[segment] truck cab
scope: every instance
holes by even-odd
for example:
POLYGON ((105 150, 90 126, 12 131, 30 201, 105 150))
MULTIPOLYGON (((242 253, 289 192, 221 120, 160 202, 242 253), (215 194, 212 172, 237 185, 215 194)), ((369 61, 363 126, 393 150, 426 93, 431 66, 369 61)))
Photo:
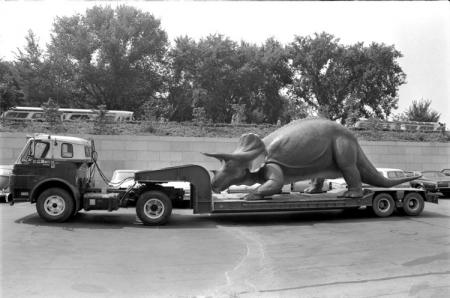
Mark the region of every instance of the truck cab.
MULTIPOLYGON (((87 140, 81 138, 65 136, 58 136, 43 134, 38 134, 28 138, 27 142, 13 166, 10 184, 10 188, 15 202, 20 201, 28 200, 32 203, 36 202, 40 194, 45 190, 52 188, 58 188, 66 192, 72 197, 76 199, 74 203, 79 207, 78 199, 81 193, 89 187, 90 168, 94 162, 93 157, 93 141, 87 140)), ((54 198, 53 202, 59 202, 54 198)))
POLYGON ((12 168, 12 173, 10 179, 10 189, 13 199, 12 203, 20 201, 28 201, 36 204, 36 208, 40 217, 49 222, 64 222, 73 216, 80 210, 104 210, 113 211, 122 207, 137 206, 139 198, 144 197, 141 201, 148 214, 148 221, 159 223, 164 222, 170 214, 172 202, 183 201, 184 193, 183 189, 163 184, 170 181, 142 179, 134 180, 132 184, 126 187, 116 187, 109 182, 98 167, 96 161, 97 155, 93 141, 75 137, 38 134, 28 138, 24 147, 12 168), (93 188, 91 182, 97 169, 105 182, 110 185, 106 188, 93 188), (161 204, 169 204, 170 208, 161 204))

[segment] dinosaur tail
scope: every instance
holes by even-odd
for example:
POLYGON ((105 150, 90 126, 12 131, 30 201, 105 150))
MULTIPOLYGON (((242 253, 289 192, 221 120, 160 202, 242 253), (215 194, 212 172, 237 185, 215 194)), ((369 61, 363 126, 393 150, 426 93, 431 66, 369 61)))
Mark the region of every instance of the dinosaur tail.
POLYGON ((387 178, 380 174, 375 167, 370 161, 359 146, 358 155, 357 166, 359 170, 362 182, 366 183, 373 186, 382 187, 392 187, 399 184, 410 181, 420 178, 420 176, 407 177, 403 178, 387 178))

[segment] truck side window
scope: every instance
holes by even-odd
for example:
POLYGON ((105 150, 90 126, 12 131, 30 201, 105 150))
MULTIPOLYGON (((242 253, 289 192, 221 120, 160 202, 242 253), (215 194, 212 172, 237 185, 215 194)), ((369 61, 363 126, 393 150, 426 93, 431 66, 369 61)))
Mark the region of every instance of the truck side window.
POLYGON ((73 156, 73 145, 68 143, 62 143, 61 150, 61 157, 66 158, 72 158, 73 156))
POLYGON ((45 158, 49 150, 49 144, 45 142, 36 142, 35 145, 34 152, 34 156, 36 159, 40 159, 45 158))

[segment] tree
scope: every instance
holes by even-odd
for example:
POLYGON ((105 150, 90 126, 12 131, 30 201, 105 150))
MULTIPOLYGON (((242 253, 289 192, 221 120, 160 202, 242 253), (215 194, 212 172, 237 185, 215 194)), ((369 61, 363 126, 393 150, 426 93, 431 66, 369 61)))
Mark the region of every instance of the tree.
POLYGON ((293 120, 306 118, 312 114, 311 108, 305 103, 297 101, 287 97, 283 97, 283 102, 284 100, 282 113, 280 119, 281 123, 288 123, 293 120))
POLYGON ((207 117, 216 122, 230 122, 236 112, 233 107, 246 107, 242 113, 247 122, 266 122, 275 123, 281 117, 283 101, 279 93, 281 89, 291 82, 291 73, 287 63, 287 56, 284 48, 275 39, 269 39, 261 46, 244 42, 239 44, 222 35, 211 35, 197 42, 187 37, 178 38, 175 42, 175 46, 170 52, 173 75, 169 98, 174 107, 175 115, 180 115, 179 111, 186 111, 195 107, 204 107, 207 117))
POLYGON ((411 121, 428 122, 438 122, 440 117, 439 113, 435 111, 430 109, 431 101, 432 100, 427 100, 421 99, 420 101, 416 101, 414 100, 410 106, 405 112, 405 117, 406 115, 407 120, 411 121))
POLYGON ((164 120, 169 118, 171 113, 172 113, 172 109, 171 105, 167 103, 167 99, 163 98, 154 98, 152 97, 148 99, 141 105, 140 112, 138 115, 139 118, 143 120, 149 121, 164 120))
POLYGON ((285 48, 279 42, 272 38, 266 40, 264 44, 260 46, 243 42, 242 41, 237 53, 239 60, 243 62, 237 71, 238 75, 237 83, 240 87, 239 94, 239 104, 245 104, 246 108, 246 118, 251 122, 262 122, 275 123, 283 116, 283 106, 285 102, 283 97, 279 91, 292 82, 292 73, 288 63, 288 56, 285 48), (261 117, 254 111, 259 111, 264 115, 263 119, 257 119, 261 117))
POLYGON ((39 40, 32 30, 29 30, 27 36, 25 37, 26 45, 23 49, 18 49, 18 51, 14 65, 18 75, 18 81, 24 94, 24 99, 27 105, 34 106, 39 106, 47 101, 49 97, 53 97, 49 83, 51 80, 49 77, 49 65, 44 58, 44 51, 39 46, 39 40))
POLYGON ((245 123, 246 119, 245 110, 245 104, 233 104, 232 107, 233 113, 231 121, 232 124, 238 124, 245 123))
POLYGON ((25 38, 26 44, 23 49, 18 49, 14 66, 18 79, 20 85, 24 92, 24 100, 28 106, 38 106, 46 102, 49 98, 53 98, 55 102, 66 107, 90 107, 83 102, 84 96, 74 84, 74 80, 77 76, 71 64, 66 62, 57 51, 47 52, 40 48, 37 36, 30 30, 25 38))
POLYGON ((397 107, 398 87, 405 82, 405 75, 396 61, 402 54, 392 46, 374 43, 367 47, 360 43, 350 46, 344 46, 333 35, 323 32, 312 37, 297 37, 290 45, 290 54, 294 76, 294 81, 291 88, 291 94, 300 102, 306 103, 320 115, 333 120, 340 120, 343 124, 349 116, 354 117, 355 113, 360 116, 368 117, 375 116, 383 119, 389 115, 392 109, 397 107))
POLYGON ((11 63, 0 60, 0 111, 6 111, 8 108, 22 104, 24 99, 24 95, 21 89, 15 73, 14 67, 11 63))
POLYGON ((55 68, 61 73, 65 71, 71 71, 70 75, 73 79, 73 88, 79 91, 80 95, 91 106, 105 105, 110 109, 127 109, 137 111, 146 99, 156 94, 164 92, 164 82, 166 73, 165 56, 167 44, 167 35, 160 27, 160 21, 150 14, 129 6, 122 5, 113 10, 110 6, 102 7, 96 6, 87 10, 84 15, 79 14, 74 16, 57 18, 53 25, 52 38, 48 49, 53 61, 58 61, 59 69, 55 68))
POLYGON ((230 122, 232 114, 231 108, 231 104, 235 103, 235 94, 237 61, 235 55, 237 44, 229 39, 221 35, 209 35, 209 36, 197 42, 187 37, 178 38, 175 42, 175 46, 170 53, 174 78, 171 89, 173 95, 178 95, 170 98, 174 101, 174 106, 176 110, 180 108, 187 109, 187 103, 190 103, 190 108, 204 108, 207 118, 211 119, 216 122, 230 122))
POLYGON ((49 123, 50 128, 53 132, 57 131, 62 121, 61 120, 61 114, 59 111, 59 105, 51 98, 49 98, 48 101, 42 104, 43 114, 45 121, 49 123))
POLYGON ((96 107, 98 108, 93 110, 96 116, 94 122, 94 133, 96 134, 100 134, 105 133, 106 129, 106 125, 108 121, 107 116, 108 110, 107 110, 105 105, 100 105, 96 107))

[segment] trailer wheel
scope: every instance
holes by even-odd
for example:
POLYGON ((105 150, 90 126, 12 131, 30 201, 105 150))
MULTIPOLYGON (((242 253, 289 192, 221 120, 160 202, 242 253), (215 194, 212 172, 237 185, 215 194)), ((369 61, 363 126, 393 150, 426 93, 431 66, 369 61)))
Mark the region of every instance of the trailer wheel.
POLYGON ((74 211, 74 202, 71 195, 65 190, 60 188, 49 188, 41 193, 37 199, 36 204, 36 208, 38 213, 40 217, 49 222, 63 222, 69 219, 73 215, 74 211))
POLYGON ((149 225, 160 225, 165 224, 168 220, 171 214, 172 210, 172 203, 169 197, 165 193, 158 191, 148 191, 141 194, 136 204, 136 210, 137 216, 141 219, 144 224, 149 225))
POLYGON ((387 217, 391 215, 394 212, 395 208, 395 203, 391 195, 387 193, 381 193, 377 195, 376 195, 374 199, 373 200, 372 209, 375 215, 379 217, 387 217))
POLYGON ((403 206, 402 211, 407 215, 412 216, 416 216, 420 214, 423 211, 424 207, 424 200, 422 196, 420 194, 416 193, 407 193, 403 200, 403 206))

